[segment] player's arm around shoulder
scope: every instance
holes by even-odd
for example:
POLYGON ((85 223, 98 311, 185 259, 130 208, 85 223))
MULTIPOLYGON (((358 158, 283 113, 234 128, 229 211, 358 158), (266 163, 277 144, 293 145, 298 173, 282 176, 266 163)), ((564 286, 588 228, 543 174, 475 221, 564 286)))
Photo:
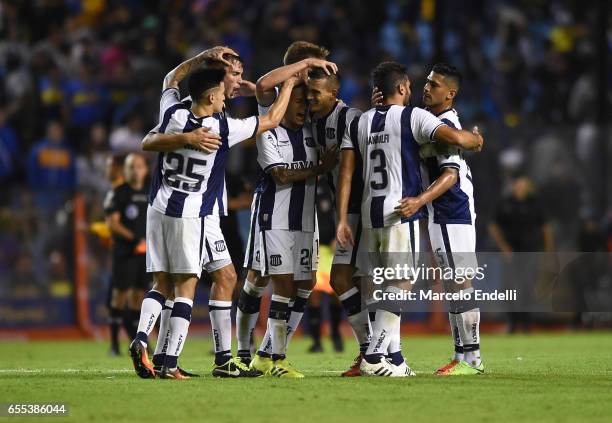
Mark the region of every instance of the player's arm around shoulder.
POLYGON ((484 141, 476 126, 471 132, 469 131, 456 129, 446 124, 428 111, 417 107, 412 109, 410 120, 411 127, 419 143, 422 144, 433 141, 455 146, 459 147, 466 150, 472 150, 481 151, 484 141))
POLYGON ((200 150, 206 153, 211 153, 217 150, 221 144, 221 139, 219 135, 210 131, 210 128, 202 127, 186 133, 170 134, 151 132, 144 137, 142 141, 141 146, 144 151, 167 152, 174 151, 189 146, 195 149, 200 150))
POLYGON ((474 127, 471 132, 466 130, 461 130, 455 129, 445 124, 443 124, 436 129, 433 135, 433 139, 436 141, 445 143, 451 145, 455 145, 467 150, 481 151, 483 146, 484 140, 477 126, 474 127))

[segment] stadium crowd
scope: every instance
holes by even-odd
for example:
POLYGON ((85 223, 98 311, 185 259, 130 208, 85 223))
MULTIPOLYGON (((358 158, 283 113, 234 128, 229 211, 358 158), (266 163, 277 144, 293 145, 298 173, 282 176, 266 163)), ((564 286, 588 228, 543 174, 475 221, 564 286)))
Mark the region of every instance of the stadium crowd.
MULTIPOLYGON (((597 152, 600 134, 593 111, 597 108, 597 82, 595 72, 598 54, 595 37, 597 10, 570 1, 472 0, 457 8, 449 1, 422 0, 382 1, 375 6, 355 0, 274 1, 252 0, 213 1, 59 0, 16 1, 0 0, 0 182, 7 193, 0 198, 0 269, 3 279, 28 281, 34 290, 45 288, 44 277, 70 278, 69 228, 70 198, 76 190, 86 195, 91 220, 102 219, 102 198, 110 186, 105 175, 106 157, 140 150, 141 137, 156 123, 161 82, 165 73, 183 59, 214 45, 229 45, 245 59, 245 78, 253 81, 278 64, 289 42, 300 38, 327 46, 343 77, 341 99, 364 110, 369 107, 371 91, 368 79, 371 66, 388 57, 407 64, 413 76, 413 104, 417 104, 427 70, 435 60, 443 59, 463 70, 465 83, 456 106, 464 121, 484 127, 489 141, 483 153, 469 160, 476 178, 476 198, 478 203, 480 251, 495 248, 486 234, 486 224, 494 217, 496 204, 512 174, 525 173, 535 184, 555 231, 559 249, 578 249, 582 221, 603 240, 596 248, 603 249, 609 233, 605 212, 597 208, 601 189, 597 182, 602 159, 597 152)), ((252 182, 256 178, 251 156, 254 143, 233 153, 228 171, 252 182)), ((255 111, 255 100, 239 99, 228 105, 236 117, 255 111)), ((11 291, 10 285, 2 284, 0 289, 11 291)))

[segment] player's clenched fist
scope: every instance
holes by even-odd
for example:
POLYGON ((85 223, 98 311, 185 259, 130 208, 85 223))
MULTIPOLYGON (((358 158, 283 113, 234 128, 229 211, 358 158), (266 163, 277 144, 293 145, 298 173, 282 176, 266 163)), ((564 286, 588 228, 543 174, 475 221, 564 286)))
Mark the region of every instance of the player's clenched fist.
POLYGON ((477 138, 479 142, 479 147, 475 148, 474 151, 481 151, 483 147, 484 140, 482 136, 479 131, 479 128, 476 126, 474 126, 472 130, 472 132, 477 138))

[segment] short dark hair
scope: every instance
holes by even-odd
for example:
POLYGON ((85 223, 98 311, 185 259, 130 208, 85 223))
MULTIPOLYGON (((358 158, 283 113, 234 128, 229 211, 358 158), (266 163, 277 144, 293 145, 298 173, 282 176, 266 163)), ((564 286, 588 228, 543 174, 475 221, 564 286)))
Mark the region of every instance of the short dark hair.
POLYGON ((307 58, 326 59, 329 54, 329 50, 324 47, 305 41, 294 41, 287 49, 283 59, 284 65, 287 65, 296 63, 307 58))
POLYGON ((372 72, 371 77, 373 86, 377 87, 385 97, 392 95, 395 91, 398 84, 403 81, 409 80, 407 67, 399 63, 389 61, 380 63, 372 72))
POLYGON ((188 81, 188 91, 193 101, 199 101, 204 93, 208 90, 217 86, 222 82, 225 76, 225 69, 207 68, 201 68, 192 72, 188 81))
POLYGON ((332 83, 336 88, 340 88, 341 78, 338 73, 332 73, 328 75, 323 69, 319 68, 314 68, 308 72, 308 77, 313 80, 319 80, 324 79, 332 83))
POLYGON ((434 73, 442 75, 446 78, 454 82, 458 89, 461 85, 462 79, 462 75, 458 69, 454 66, 450 64, 446 63, 437 63, 433 66, 432 70, 434 73))

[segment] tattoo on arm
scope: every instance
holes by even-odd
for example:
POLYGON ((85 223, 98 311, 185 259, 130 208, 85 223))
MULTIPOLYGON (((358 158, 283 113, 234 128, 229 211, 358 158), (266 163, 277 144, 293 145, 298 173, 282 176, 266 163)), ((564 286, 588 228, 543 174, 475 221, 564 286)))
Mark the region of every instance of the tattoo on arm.
POLYGON ((300 169, 289 169, 285 167, 278 166, 273 168, 270 172, 275 182, 280 185, 284 185, 290 183, 301 181, 313 176, 317 176, 319 174, 318 169, 320 167, 316 166, 300 169))
POLYGON ((164 89, 171 87, 177 87, 180 82, 193 70, 200 66, 204 62, 206 58, 205 52, 204 52, 182 63, 168 73, 164 79, 163 88, 164 89))

